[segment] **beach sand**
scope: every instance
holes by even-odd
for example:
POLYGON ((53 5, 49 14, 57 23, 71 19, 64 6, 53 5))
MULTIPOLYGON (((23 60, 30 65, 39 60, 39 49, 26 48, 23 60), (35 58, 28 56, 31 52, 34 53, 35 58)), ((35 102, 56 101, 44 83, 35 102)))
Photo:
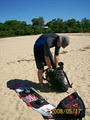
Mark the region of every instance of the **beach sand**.
MULTIPOLYGON (((44 120, 44 119, 40 114, 33 110, 29 107, 20 99, 12 88, 16 83, 20 84, 22 83, 29 86, 33 86, 35 89, 39 90, 39 85, 37 75, 37 71, 34 58, 33 51, 33 46, 35 42, 35 40, 41 35, 33 35, 31 36, 26 36, 16 37, 4 38, 0 39, 0 120, 44 120)), ((64 34, 68 36, 69 36, 71 40, 70 45, 66 48, 65 49, 61 48, 60 53, 60 61, 64 61, 64 71, 66 72, 69 79, 72 84, 73 82, 73 88, 69 88, 68 93, 67 92, 63 93, 58 93, 50 91, 39 92, 41 95, 49 101, 56 106, 61 100, 70 94, 75 91, 77 91, 84 101, 86 108, 86 115, 84 119, 85 120, 89 120, 90 118, 90 34, 84 34, 80 33, 78 34, 74 33, 72 34, 64 34)), ((51 48, 52 52, 55 50, 51 48)))

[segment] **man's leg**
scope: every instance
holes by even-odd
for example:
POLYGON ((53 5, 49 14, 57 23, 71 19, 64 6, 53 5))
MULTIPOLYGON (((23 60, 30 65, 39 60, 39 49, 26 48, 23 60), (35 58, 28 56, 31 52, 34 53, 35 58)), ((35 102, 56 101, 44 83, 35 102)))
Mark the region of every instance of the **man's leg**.
POLYGON ((38 68, 38 78, 40 85, 41 88, 43 88, 43 82, 42 78, 43 74, 43 70, 39 70, 38 68))
POLYGON ((42 78, 43 74, 44 64, 43 65, 44 61, 44 56, 43 47, 41 45, 40 47, 34 46, 34 55, 36 64, 38 71, 37 72, 38 78, 41 88, 43 88, 43 83, 42 78))

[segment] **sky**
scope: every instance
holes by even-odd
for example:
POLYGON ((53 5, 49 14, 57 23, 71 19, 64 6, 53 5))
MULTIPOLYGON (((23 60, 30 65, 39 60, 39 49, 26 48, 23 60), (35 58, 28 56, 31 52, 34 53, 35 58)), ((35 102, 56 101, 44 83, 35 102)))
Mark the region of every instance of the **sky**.
POLYGON ((90 0, 1 0, 0 3, 0 22, 4 22, 8 20, 13 20, 26 21, 27 24, 32 24, 31 20, 34 18, 42 17, 44 18, 44 22, 45 24, 53 19, 57 18, 64 19, 62 20, 67 21, 69 19, 75 18, 75 19, 80 21, 84 18, 90 19, 90 0))

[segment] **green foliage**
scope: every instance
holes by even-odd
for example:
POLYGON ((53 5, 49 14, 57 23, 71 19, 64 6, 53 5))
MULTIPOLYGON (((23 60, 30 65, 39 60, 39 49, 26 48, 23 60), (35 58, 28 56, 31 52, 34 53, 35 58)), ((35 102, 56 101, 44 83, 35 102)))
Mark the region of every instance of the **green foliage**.
POLYGON ((54 19, 51 21, 50 21, 45 25, 44 25, 44 21, 43 17, 38 17, 40 18, 36 18, 32 19, 32 25, 29 24, 28 26, 27 23, 24 21, 11 20, 7 21, 4 23, 0 23, 0 37, 18 36, 25 35, 41 34, 44 33, 87 33, 85 32, 90 33, 90 20, 86 18, 84 18, 80 21, 78 21, 74 19, 70 19, 66 21, 64 21, 61 19, 60 18, 54 19), (49 26, 47 27, 43 27, 45 26, 49 26))
POLYGON ((30 35, 34 34, 34 30, 33 30, 31 25, 26 25, 28 24, 24 21, 10 20, 12 21, 7 21, 4 23, 0 23, 0 37, 4 37, 15 36, 26 35, 30 35))
POLYGON ((34 24, 31 25, 35 26, 34 25, 42 27, 44 25, 44 21, 43 17, 38 17, 40 18, 36 18, 32 19, 32 23, 34 24))
POLYGON ((51 28, 53 32, 54 31, 56 33, 62 33, 63 31, 63 20, 59 18, 58 19, 54 19, 51 21, 47 23, 47 26, 51 28))
POLYGON ((66 21, 63 22, 63 20, 59 18, 58 19, 54 19, 51 21, 47 23, 47 26, 51 28, 55 33, 81 33, 86 32, 90 33, 90 20, 85 18, 81 20, 83 21, 79 22, 81 21, 77 21, 74 19, 70 19, 66 21))
POLYGON ((32 19, 32 25, 34 30, 34 34, 37 34, 42 33, 42 28, 44 25, 44 21, 43 17, 38 17, 40 18, 36 18, 32 19))
POLYGON ((90 32, 90 20, 85 18, 84 19, 83 18, 81 22, 82 24, 83 32, 90 32))

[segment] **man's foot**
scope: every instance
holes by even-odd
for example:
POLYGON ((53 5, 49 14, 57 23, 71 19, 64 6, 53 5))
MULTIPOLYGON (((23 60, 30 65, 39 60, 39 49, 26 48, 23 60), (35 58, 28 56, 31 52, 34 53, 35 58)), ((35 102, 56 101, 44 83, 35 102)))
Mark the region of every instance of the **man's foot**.
POLYGON ((44 88, 44 87, 43 83, 40 83, 40 86, 43 90, 44 88))
POLYGON ((45 91, 45 88, 43 83, 41 84, 40 85, 40 91, 43 92, 45 91))

